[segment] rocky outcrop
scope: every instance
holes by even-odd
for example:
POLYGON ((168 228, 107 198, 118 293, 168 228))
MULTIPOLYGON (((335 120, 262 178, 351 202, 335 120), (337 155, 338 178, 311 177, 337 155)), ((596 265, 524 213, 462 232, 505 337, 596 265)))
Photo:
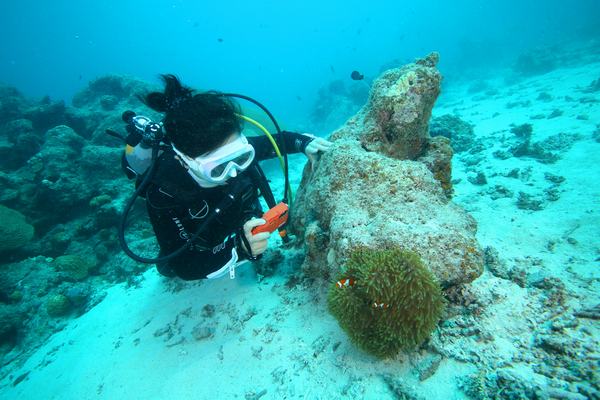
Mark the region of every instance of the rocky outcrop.
POLYGON ((334 144, 331 151, 323 155, 312 171, 307 165, 298 192, 292 217, 292 228, 305 244, 307 251, 304 266, 307 274, 324 278, 337 275, 344 267, 350 254, 361 248, 379 248, 408 250, 416 253, 444 287, 472 281, 483 272, 482 254, 475 237, 477 222, 461 208, 450 201, 450 161, 452 153, 447 137, 429 138, 428 123, 433 105, 440 91, 441 76, 435 67, 438 57, 435 52, 426 58, 401 68, 385 72, 373 85, 369 101, 361 111, 330 137, 334 144))

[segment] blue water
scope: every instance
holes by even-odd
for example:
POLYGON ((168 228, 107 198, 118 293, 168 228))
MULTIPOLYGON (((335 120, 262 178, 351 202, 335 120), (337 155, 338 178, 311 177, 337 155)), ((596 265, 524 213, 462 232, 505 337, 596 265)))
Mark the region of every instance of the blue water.
POLYGON ((600 2, 594 0, 496 1, 473 0, 412 2, 387 0, 371 2, 357 1, 320 1, 308 0, 300 2, 260 1, 197 2, 193 1, 39 1, 26 0, 19 2, 4 2, 0 14, 0 81, 17 87, 28 95, 68 100, 90 80, 108 73, 126 73, 154 82, 159 73, 175 73, 193 87, 246 93, 264 101, 280 116, 293 123, 306 117, 319 88, 333 79, 346 79, 352 70, 359 70, 367 76, 376 77, 383 65, 393 60, 406 62, 436 50, 442 54, 440 68, 447 77, 460 75, 466 70, 488 71, 509 64, 523 49, 599 34, 600 2))
MULTIPOLYGON (((0 256, 0 385, 0 398, 119 398, 160 398, 333 399, 505 399, 538 386, 592 397, 598 385, 598 274, 600 223, 598 198, 600 127, 600 0, 495 1, 473 0, 413 2, 387 0, 361 1, 156 1, 20 1, 0 6, 0 111, 0 163, 0 213, 31 223, 31 237, 0 256), (104 128, 121 129, 121 107, 139 106, 135 99, 120 99, 114 110, 93 98, 85 107, 66 109, 45 100, 27 103, 4 88, 7 84, 34 101, 46 96, 66 103, 98 77, 122 73, 160 86, 159 74, 175 73, 188 87, 246 94, 264 103, 286 129, 327 136, 366 103, 370 83, 385 69, 407 64, 434 51, 439 52, 443 91, 434 108, 429 132, 451 137, 455 152, 452 161, 453 202, 467 211, 478 224, 477 241, 489 257, 484 274, 470 285, 446 293, 455 308, 435 329, 436 345, 381 361, 356 348, 328 311, 323 282, 310 286, 293 274, 304 257, 301 251, 277 244, 269 267, 278 272, 264 279, 249 268, 234 280, 186 283, 166 279, 127 258, 118 246, 117 232, 121 212, 134 186, 120 172, 121 145, 104 134, 104 128), (420 380, 421 366, 437 362, 431 376, 420 380), (401 397, 404 385, 418 388, 420 396, 401 397), (62 255, 81 257, 72 271, 62 255), (216 381, 230 397, 212 393, 216 381), (93 264, 79 277, 75 275, 86 260, 93 264), (364 82, 350 79, 353 70, 364 74, 364 82), (171 392, 156 376, 176 383, 171 392), (521 374, 512 381, 503 375, 507 370, 521 374), (538 53, 550 64, 535 64, 538 53), (111 293, 102 303, 104 289, 111 293), (212 316, 204 307, 213 304, 212 316), (489 392, 477 392, 487 384, 489 392)), ((151 257, 158 251, 142 202, 135 206, 127 234, 136 252, 151 257)), ((290 181, 297 190, 307 158, 303 154, 290 155, 290 181)), ((278 199, 284 191, 277 159, 263 163, 278 199)), ((526 399, 542 399, 530 391, 526 399)))

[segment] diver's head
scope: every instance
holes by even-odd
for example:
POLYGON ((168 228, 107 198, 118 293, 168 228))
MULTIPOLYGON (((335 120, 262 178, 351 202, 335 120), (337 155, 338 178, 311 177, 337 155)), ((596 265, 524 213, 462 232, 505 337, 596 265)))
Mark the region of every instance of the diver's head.
POLYGON ((181 151, 173 144, 173 149, 187 169, 190 174, 199 185, 203 187, 212 187, 222 185, 226 183, 228 179, 236 177, 240 171, 241 172, 248 168, 252 163, 254 159, 255 153, 253 146, 249 144, 247 139, 244 135, 238 134, 232 134, 225 143, 216 149, 194 158, 187 155, 181 151))
POLYGON ((182 85, 180 81, 173 75, 161 75, 165 85, 165 92, 151 92, 144 99, 145 103, 154 110, 165 113, 163 124, 165 132, 170 141, 182 152, 193 158, 214 150, 224 144, 232 135, 241 133, 243 127, 242 120, 237 116, 242 114, 239 105, 228 97, 220 96, 218 92, 212 91, 196 93, 191 89, 182 85))
POLYGON ((149 93, 144 100, 153 109, 166 113, 163 123, 165 131, 175 151, 194 179, 203 187, 212 187, 225 184, 228 179, 234 177, 249 166, 254 158, 254 149, 241 133, 242 129, 241 111, 238 104, 217 92, 212 91, 194 94, 192 90, 183 86, 174 75, 162 75, 165 85, 165 91, 149 93))

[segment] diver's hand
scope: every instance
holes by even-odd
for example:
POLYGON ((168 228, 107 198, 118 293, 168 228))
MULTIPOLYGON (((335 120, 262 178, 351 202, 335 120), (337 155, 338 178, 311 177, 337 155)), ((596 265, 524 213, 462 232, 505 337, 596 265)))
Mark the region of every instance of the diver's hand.
POLYGON ((267 248, 268 242, 271 232, 262 232, 254 235, 251 231, 254 227, 262 225, 266 223, 265 219, 259 218, 253 218, 245 223, 243 226, 244 234, 251 248, 249 252, 242 240, 241 245, 245 251, 252 254, 252 256, 257 256, 263 253, 267 248))
POLYGON ((307 145, 305 149, 305 153, 309 160, 311 164, 311 168, 313 167, 315 162, 318 158, 318 152, 324 152, 329 151, 333 143, 322 138, 312 136, 315 138, 307 145))

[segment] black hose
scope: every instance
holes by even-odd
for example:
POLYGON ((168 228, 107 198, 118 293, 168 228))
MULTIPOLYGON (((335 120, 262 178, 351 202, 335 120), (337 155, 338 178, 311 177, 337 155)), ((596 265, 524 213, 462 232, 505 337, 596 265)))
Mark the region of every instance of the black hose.
POLYGON ((218 96, 222 96, 235 97, 243 99, 251 102, 256 105, 260 108, 265 112, 272 122, 278 134, 280 134, 282 138, 281 142, 283 151, 284 163, 284 171, 285 181, 283 202, 289 205, 288 197, 289 179, 287 150, 286 146, 285 139, 282 135, 282 132, 276 120, 269 110, 262 104, 256 100, 250 97, 244 95, 232 93, 219 93, 218 96))
POLYGON ((233 185, 232 190, 217 207, 213 209, 211 213, 198 228, 196 232, 178 249, 166 256, 154 258, 147 258, 139 256, 132 251, 127 244, 125 238, 125 229, 128 215, 132 208, 135 201, 139 195, 146 187, 154 173, 157 165, 158 152, 159 146, 154 146, 152 153, 152 162, 143 180, 127 203, 121 221, 118 233, 119 242, 124 252, 134 260, 142 263, 151 264, 161 263, 169 260, 179 255, 191 246, 193 243, 215 218, 225 209, 232 205, 239 194, 243 193, 245 186, 239 185, 233 185))

